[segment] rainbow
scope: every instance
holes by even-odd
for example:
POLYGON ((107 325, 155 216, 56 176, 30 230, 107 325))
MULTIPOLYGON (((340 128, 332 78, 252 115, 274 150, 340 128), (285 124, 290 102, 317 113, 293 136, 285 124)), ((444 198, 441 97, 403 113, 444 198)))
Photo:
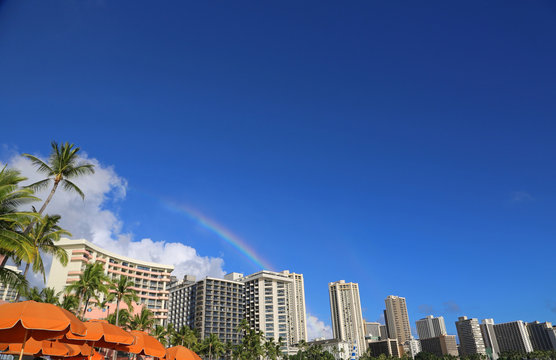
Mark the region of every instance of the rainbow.
POLYGON ((264 260, 262 256, 258 255, 245 241, 215 221, 207 217, 200 212, 185 205, 176 203, 170 200, 158 198, 159 201, 166 207, 173 211, 177 212, 186 216, 202 227, 208 230, 231 245, 253 263, 263 270, 269 270, 274 271, 272 265, 268 262, 264 260))

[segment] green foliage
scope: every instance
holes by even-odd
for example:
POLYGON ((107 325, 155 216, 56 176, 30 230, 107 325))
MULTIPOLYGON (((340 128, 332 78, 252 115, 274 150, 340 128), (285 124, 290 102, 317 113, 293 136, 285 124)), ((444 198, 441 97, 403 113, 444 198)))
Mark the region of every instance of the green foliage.
POLYGON ((143 306, 140 313, 133 316, 130 321, 130 325, 129 325, 131 329, 143 331, 147 332, 154 326, 155 320, 151 311, 143 306))
POLYGON ((104 274, 104 269, 102 263, 94 263, 92 264, 87 264, 82 274, 80 275, 78 280, 65 287, 66 294, 75 293, 79 300, 78 311, 82 312, 82 316, 84 316, 86 310, 90 299, 93 298, 100 304, 99 296, 102 294, 106 295, 108 292, 107 284, 109 281, 108 277, 104 274), (81 309, 84 301, 85 302, 82 311, 81 309))
POLYGON ((526 353, 522 353, 514 351, 510 352, 504 352, 499 355, 499 360, 556 360, 556 351, 552 350, 545 351, 541 350, 537 350, 532 352, 526 353))
POLYGON ((323 349, 321 345, 317 345, 313 344, 308 346, 306 343, 300 343, 299 346, 300 348, 296 354, 289 357, 290 360, 333 360, 335 359, 333 354, 323 349))

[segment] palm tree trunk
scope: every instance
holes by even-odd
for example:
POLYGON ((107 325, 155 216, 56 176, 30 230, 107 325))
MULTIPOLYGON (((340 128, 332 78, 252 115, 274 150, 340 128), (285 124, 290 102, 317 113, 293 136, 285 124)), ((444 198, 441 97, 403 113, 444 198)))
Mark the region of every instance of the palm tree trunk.
MULTIPOLYGON (((116 316, 115 325, 118 326, 119 324, 119 302, 117 298, 116 301, 116 316)), ((115 350, 113 354, 113 360, 116 360, 117 355, 117 351, 115 350)))
MULTIPOLYGON (((55 193, 61 179, 56 179, 49 195, 40 209, 38 213, 39 215, 43 215, 42 214, 51 200, 54 194, 55 193)), ((36 220, 32 220, 30 224, 26 227, 23 233, 27 235, 32 228, 36 222, 36 220)))
POLYGON ((83 294, 81 293, 79 297, 79 301, 78 306, 76 313, 77 317, 79 313, 80 313, 83 302, 83 294))

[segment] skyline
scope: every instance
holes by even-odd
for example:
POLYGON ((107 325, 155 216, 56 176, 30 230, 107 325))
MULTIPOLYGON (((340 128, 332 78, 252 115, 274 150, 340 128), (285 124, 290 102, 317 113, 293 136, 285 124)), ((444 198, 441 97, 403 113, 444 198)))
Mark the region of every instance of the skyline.
POLYGON ((304 273, 308 313, 330 326, 328 283, 340 280, 359 283, 364 318, 370 322, 379 319, 387 295, 406 297, 411 325, 426 315, 444 316, 449 334, 454 334, 456 317, 493 318, 497 322, 520 320, 556 321, 555 283, 556 269, 551 265, 556 248, 556 146, 553 141, 556 130, 555 9, 553 3, 493 2, 407 4, 355 2, 339 7, 335 2, 214 4, 171 2, 155 6, 148 2, 34 2, 2 1, 0 7, 0 116, 7 129, 0 134, 0 160, 22 168, 28 177, 35 171, 13 156, 24 152, 47 156, 50 140, 75 142, 100 171, 80 183, 86 194, 85 202, 57 193, 49 211, 62 213, 64 228, 101 246, 154 260, 171 259, 180 271, 221 276, 226 272, 253 273, 261 266, 304 273))

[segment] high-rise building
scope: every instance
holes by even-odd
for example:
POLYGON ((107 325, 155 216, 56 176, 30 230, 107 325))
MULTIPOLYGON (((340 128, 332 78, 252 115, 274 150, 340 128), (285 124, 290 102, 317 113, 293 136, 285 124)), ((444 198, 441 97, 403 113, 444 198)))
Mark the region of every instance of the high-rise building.
MULTIPOLYGON (((6 283, 0 282, 0 300, 8 302, 14 302, 17 297, 18 293, 17 289, 8 283, 6 283)), ((14 266, 13 266, 8 265, 4 268, 10 270, 18 274, 20 274, 23 272, 14 266)))
POLYGON ((355 344, 359 356, 366 351, 365 332, 360 301, 359 288, 357 283, 346 283, 343 279, 329 284, 329 291, 331 311, 332 325, 334 338, 350 342, 355 344))
POLYGON ((458 349, 456 341, 455 335, 441 335, 441 336, 425 339, 420 339, 421 347, 422 351, 425 352, 434 354, 440 357, 444 355, 449 355, 458 356, 458 349))
POLYGON ((533 350, 526 326, 523 321, 516 321, 498 324, 494 324, 493 329, 494 327, 495 336, 498 343, 499 349, 500 352, 513 351, 524 353, 532 352, 533 350))
POLYGON ((203 340, 211 334, 215 334, 224 342, 230 342, 237 345, 241 339, 241 334, 237 332, 237 328, 244 317, 244 284, 233 278, 234 274, 229 274, 223 279, 207 277, 197 282, 195 292, 195 305, 194 328, 198 330, 203 340))
POLYGON ((381 324, 377 322, 365 322, 365 335, 367 338, 376 339, 380 338, 380 328, 381 324))
POLYGON ((390 338, 396 338, 399 344, 403 344, 407 341, 412 339, 410 324, 407 310, 406 299, 402 297, 390 295, 385 299, 386 308, 385 315, 386 324, 388 328, 388 333, 390 338))
POLYGON ((447 333, 444 318, 441 316, 437 317, 433 317, 431 314, 426 317, 416 321, 416 326, 419 339, 425 339, 433 337, 437 337, 441 335, 446 335, 447 333))
POLYGON ((288 294, 289 294, 288 305, 289 323, 290 329, 290 343, 295 344, 302 340, 307 341, 306 307, 305 302, 304 283, 303 274, 291 273, 287 270, 286 270, 281 273, 287 276, 294 281, 289 285, 288 294))
POLYGON ((403 345, 404 352, 412 358, 416 358, 415 357, 419 352, 421 352, 421 347, 420 340, 415 339, 411 339, 411 340, 406 341, 403 345))
POLYGON ((305 303, 303 285, 303 278, 301 274, 290 273, 289 271, 275 272, 264 270, 240 279, 245 285, 245 317, 253 329, 262 331, 267 339, 273 338, 276 340, 282 337, 286 345, 286 351, 293 351, 293 346, 297 344, 302 340, 307 342, 305 303))
POLYGON ((195 312, 196 284, 195 277, 190 275, 185 275, 182 281, 178 281, 172 276, 168 288, 169 292, 168 311, 168 323, 173 324, 174 328, 179 329, 183 326, 186 326, 193 329, 195 325, 194 318, 195 312))
POLYGON ((556 350, 556 348, 552 342, 550 336, 550 332, 553 332, 553 327, 551 323, 547 322, 541 323, 537 321, 526 323, 529 336, 533 349, 534 350, 556 350))
POLYGON ((387 339, 389 338, 388 333, 387 326, 385 325, 380 325, 379 331, 380 333, 380 339, 382 340, 387 339))
POLYGON ((467 316, 461 316, 455 323, 460 343, 460 354, 461 356, 476 354, 486 355, 486 351, 478 320, 475 318, 467 318, 467 316))
POLYGON ((500 352, 498 344, 494 330, 494 319, 483 319, 481 325, 480 323, 481 332, 485 345, 486 352, 489 357, 494 360, 498 359, 500 352))
POLYGON ((372 357, 378 357, 383 354, 389 357, 396 357, 396 358, 401 356, 400 349, 397 339, 390 339, 386 338, 386 339, 376 341, 374 340, 369 340, 367 343, 368 351, 372 357))
MULTIPOLYGON (((166 265, 129 258, 103 249, 83 239, 73 240, 63 238, 56 244, 68 253, 69 261, 66 267, 55 256, 53 259, 46 287, 54 288, 55 292, 62 292, 66 286, 78 280, 80 274, 82 274, 87 264, 94 263, 102 263, 106 274, 110 279, 115 281, 121 276, 127 277, 135 283, 134 288, 142 304, 152 311, 158 324, 162 325, 166 322, 168 313, 167 304, 169 293, 167 285, 170 281, 170 275, 174 267, 170 265, 166 265)), ((92 312, 92 306, 86 310, 92 312)), ((105 300, 102 295, 100 301, 105 300)))

